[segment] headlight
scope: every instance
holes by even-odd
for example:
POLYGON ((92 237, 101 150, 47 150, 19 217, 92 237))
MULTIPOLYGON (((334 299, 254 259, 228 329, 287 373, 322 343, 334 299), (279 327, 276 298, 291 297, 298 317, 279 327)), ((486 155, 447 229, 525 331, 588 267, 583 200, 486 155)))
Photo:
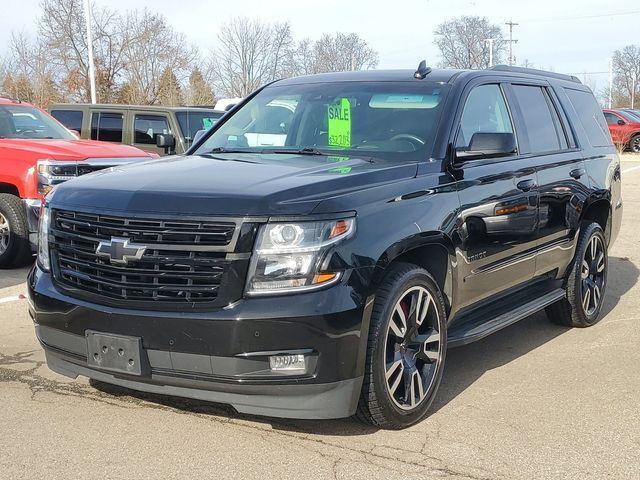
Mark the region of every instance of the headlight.
POLYGON ((77 176, 78 174, 78 169, 77 162, 65 162, 47 159, 38 160, 37 165, 38 193, 44 195, 51 191, 55 185, 62 183, 77 176))
POLYGON ((268 223, 260 228, 249 272, 246 291, 248 295, 275 294, 293 292, 315 289, 334 283, 339 280, 341 272, 326 271, 325 254, 330 246, 351 236, 355 230, 355 217, 345 219, 307 222, 286 222, 268 223))
POLYGON ((50 210, 48 206, 43 206, 41 210, 38 234, 38 253, 37 258, 39 266, 45 271, 50 271, 49 241, 50 215, 50 210))

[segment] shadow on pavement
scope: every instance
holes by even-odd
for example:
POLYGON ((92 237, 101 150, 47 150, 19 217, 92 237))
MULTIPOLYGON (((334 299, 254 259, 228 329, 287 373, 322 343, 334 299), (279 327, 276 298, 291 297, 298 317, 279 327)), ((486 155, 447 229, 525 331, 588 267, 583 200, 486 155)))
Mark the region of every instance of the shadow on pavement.
POLYGON ((25 268, 12 269, 4 270, 0 269, 0 290, 22 284, 26 282, 27 275, 31 267, 23 267, 25 268))
MULTIPOLYGON (((543 311, 473 344, 449 350, 443 379, 440 388, 430 412, 434 413, 446 405, 470 386, 486 372, 509 363, 565 333, 569 329, 549 322, 543 311)), ((257 417, 239 414, 230 407, 206 402, 142 393, 93 381, 92 385, 103 392, 120 397, 132 397, 190 413, 220 416, 270 425, 274 430, 287 431, 305 434, 336 436, 350 436, 367 435, 377 432, 377 428, 362 424, 354 419, 328 420, 291 420, 257 417)), ((628 258, 609 257, 609 280, 603 314, 608 314, 617 304, 620 298, 635 285, 639 275, 639 270, 628 258)))

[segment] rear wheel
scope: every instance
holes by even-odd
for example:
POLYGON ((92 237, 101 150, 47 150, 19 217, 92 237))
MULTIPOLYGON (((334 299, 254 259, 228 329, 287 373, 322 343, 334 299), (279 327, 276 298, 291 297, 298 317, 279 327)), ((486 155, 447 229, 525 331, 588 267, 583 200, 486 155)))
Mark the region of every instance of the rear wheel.
POLYGON ((10 194, 0 194, 0 268, 8 268, 12 266, 22 266, 27 264, 31 258, 28 227, 25 208, 20 198, 10 194))
POLYGON ((630 141, 630 150, 635 153, 640 153, 640 134, 635 134, 630 141))
POLYGON ((566 284, 567 298, 547 307, 546 311, 549 318, 556 323, 567 326, 576 327, 588 327, 598 322, 606 288, 608 260, 606 239, 600 225, 595 223, 584 223, 581 229, 578 245, 572 266, 567 275, 566 284))
POLYGON ((446 315, 443 297, 437 284, 426 270, 411 264, 399 263, 389 271, 377 293, 371 320, 365 377, 357 414, 361 420, 383 428, 398 429, 406 427, 421 420, 425 415, 436 394, 443 372, 446 349, 446 315))

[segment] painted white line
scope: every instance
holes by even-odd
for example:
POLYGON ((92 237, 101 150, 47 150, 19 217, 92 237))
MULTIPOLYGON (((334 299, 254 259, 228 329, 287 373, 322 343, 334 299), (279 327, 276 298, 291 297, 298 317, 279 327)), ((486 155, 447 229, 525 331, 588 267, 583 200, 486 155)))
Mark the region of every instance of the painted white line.
POLYGON ((13 302, 25 299, 25 296, 21 294, 19 295, 2 298, 0 298, 0 304, 13 302))
POLYGON ((640 165, 636 165, 638 166, 631 167, 624 170, 622 170, 622 172, 623 174, 634 171, 640 169, 640 165))

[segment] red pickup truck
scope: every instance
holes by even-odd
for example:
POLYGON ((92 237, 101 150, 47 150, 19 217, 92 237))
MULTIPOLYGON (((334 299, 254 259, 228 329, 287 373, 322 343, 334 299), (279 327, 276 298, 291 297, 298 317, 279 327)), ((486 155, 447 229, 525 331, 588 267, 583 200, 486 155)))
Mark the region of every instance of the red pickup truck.
POLYGON ((145 152, 134 147, 95 141, 81 140, 56 120, 43 111, 29 104, 0 98, 0 268, 24 265, 29 261, 36 245, 39 210, 42 199, 55 185, 77 176, 120 164, 156 158, 157 154, 145 152))

